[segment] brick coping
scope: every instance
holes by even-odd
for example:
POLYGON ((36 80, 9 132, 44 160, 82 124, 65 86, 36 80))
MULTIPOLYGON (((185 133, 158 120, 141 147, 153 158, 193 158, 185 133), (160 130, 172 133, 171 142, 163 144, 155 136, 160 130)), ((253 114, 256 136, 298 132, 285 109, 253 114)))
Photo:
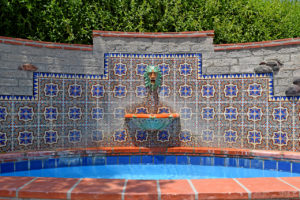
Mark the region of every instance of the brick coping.
MULTIPOLYGON (((210 37, 214 37, 214 30, 204 31, 199 31, 177 32, 129 32, 109 31, 105 31, 93 30, 93 37, 99 37, 134 38, 159 38, 163 39, 174 38, 195 38, 210 37)), ((0 43, 14 45, 28 46, 33 47, 55 49, 70 50, 89 51, 93 51, 93 45, 74 44, 62 43, 49 42, 29 40, 28 39, 16 38, 0 36, 0 43)), ((214 50, 217 51, 238 50, 258 48, 275 47, 279 46, 298 45, 300 44, 300 37, 296 38, 290 38, 275 40, 256 42, 240 43, 224 44, 220 44, 214 45, 214 50)))
POLYGON ((262 178, 235 178, 213 179, 191 179, 169 180, 141 180, 107 179, 75 178, 60 178, 28 177, 1 177, 0 182, 0 198, 49 199, 82 199, 86 200, 93 199, 101 199, 105 200, 120 199, 128 199, 133 200, 137 199, 154 200, 159 200, 166 199, 173 200, 190 199, 188 200, 199 199, 269 199, 278 198, 283 199, 300 198, 300 177, 262 178))
POLYGON ((73 155, 84 157, 85 156, 89 156, 97 154, 114 155, 190 155, 213 156, 222 156, 220 157, 228 156, 232 156, 234 157, 239 156, 247 158, 262 158, 280 160, 300 160, 300 152, 278 151, 258 150, 242 149, 224 148, 202 147, 174 147, 164 148, 130 147, 97 147, 95 148, 89 148, 67 149, 58 149, 54 151, 32 151, 26 152, 4 153, 0 154, 0 163, 26 160, 40 158, 45 158, 49 157, 56 158, 73 155))

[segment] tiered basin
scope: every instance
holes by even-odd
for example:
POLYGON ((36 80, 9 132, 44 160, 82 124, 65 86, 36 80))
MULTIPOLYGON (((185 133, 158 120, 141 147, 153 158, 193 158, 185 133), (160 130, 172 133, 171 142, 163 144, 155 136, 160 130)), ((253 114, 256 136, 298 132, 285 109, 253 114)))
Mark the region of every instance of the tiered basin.
POLYGON ((175 119, 179 119, 180 115, 177 113, 166 113, 162 114, 126 114, 124 118, 132 122, 134 125, 143 130, 147 130, 151 131, 160 130, 165 128, 172 123, 175 119))

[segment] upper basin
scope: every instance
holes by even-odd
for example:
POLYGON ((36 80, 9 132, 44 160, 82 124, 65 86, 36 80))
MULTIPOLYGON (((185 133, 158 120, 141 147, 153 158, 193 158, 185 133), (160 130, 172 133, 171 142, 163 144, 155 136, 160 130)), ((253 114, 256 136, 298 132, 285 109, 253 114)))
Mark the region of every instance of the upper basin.
POLYGON ((152 131, 157 130, 161 130, 168 126, 172 121, 179 118, 181 116, 177 113, 165 113, 163 114, 127 114, 125 115, 125 119, 129 119, 135 125, 139 128, 143 130, 148 130, 152 131))

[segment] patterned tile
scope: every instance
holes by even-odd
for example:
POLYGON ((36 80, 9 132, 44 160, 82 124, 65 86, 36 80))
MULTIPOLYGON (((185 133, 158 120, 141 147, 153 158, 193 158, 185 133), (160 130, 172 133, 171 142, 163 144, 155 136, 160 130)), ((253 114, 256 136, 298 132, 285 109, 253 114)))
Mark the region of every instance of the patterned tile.
POLYGON ((86 99, 86 80, 78 79, 65 79, 64 82, 64 93, 65 101, 85 101, 86 99))
POLYGON ((39 78, 39 100, 42 101, 62 101, 63 99, 63 93, 64 89, 63 85, 64 83, 63 79, 47 78, 39 78))

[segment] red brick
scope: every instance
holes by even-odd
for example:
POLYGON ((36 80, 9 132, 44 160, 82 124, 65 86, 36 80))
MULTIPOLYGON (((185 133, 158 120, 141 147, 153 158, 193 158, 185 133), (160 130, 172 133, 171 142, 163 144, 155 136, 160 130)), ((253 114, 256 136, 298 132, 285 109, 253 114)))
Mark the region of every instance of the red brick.
POLYGON ((25 46, 37 47, 41 48, 45 46, 42 45, 34 44, 29 43, 25 43, 25 46))
POLYGON ((49 45, 45 46, 46 48, 59 49, 63 49, 63 47, 59 46, 52 46, 49 45))
POLYGON ((80 50, 80 48, 70 47, 62 47, 66 50, 80 50))
POLYGON ((23 43, 11 41, 4 41, 5 44, 9 44, 18 45, 23 45, 23 43))

